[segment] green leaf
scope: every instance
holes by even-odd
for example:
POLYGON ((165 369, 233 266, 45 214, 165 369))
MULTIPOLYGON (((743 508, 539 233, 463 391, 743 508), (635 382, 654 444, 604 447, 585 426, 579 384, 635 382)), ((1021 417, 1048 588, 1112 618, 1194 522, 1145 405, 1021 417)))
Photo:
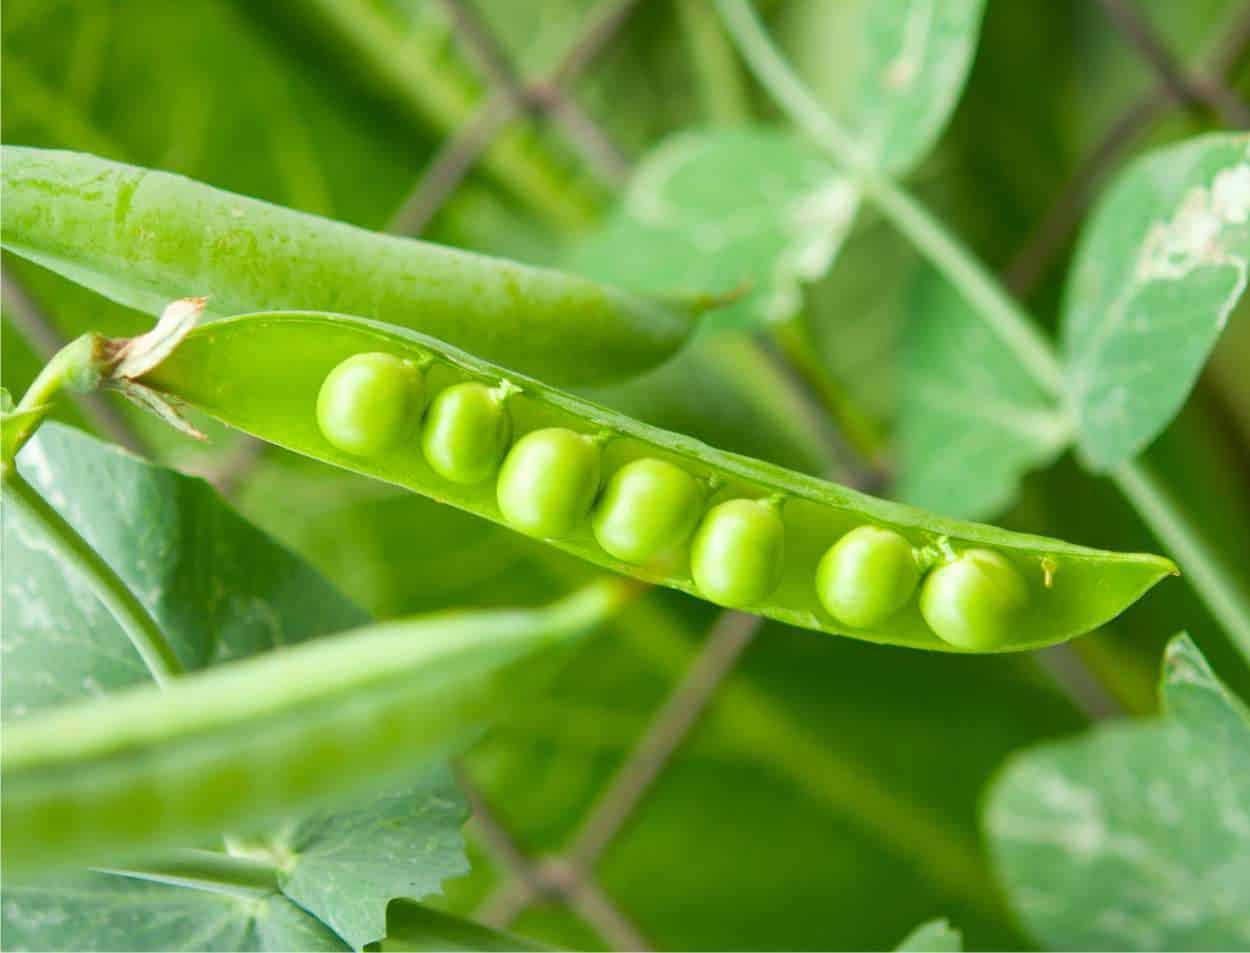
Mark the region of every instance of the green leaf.
POLYGON ((352 809, 315 815, 298 821, 273 838, 271 850, 285 859, 278 880, 284 894, 325 922, 356 949, 387 936, 387 906, 396 897, 418 900, 440 892, 443 881, 468 873, 460 829, 468 816, 468 808, 445 767, 437 766, 416 784, 381 796, 352 809))
POLYGON ((590 276, 650 292, 675 293, 702 290, 724 292, 746 287, 752 294, 708 319, 720 325, 746 325, 788 318, 800 308, 799 286, 824 273, 859 204, 853 188, 835 175, 825 159, 797 135, 780 129, 743 127, 677 133, 652 150, 638 167, 621 208, 598 233, 576 248, 569 266, 590 276))
MULTIPOLYGON (((19 455, 18 470, 95 547, 160 624, 184 665, 192 670, 286 646, 365 622, 367 617, 306 564, 236 515, 207 484, 152 464, 58 424, 46 424, 19 455)), ((289 895, 358 946, 383 936, 386 904, 397 895, 419 899, 466 870, 460 833, 466 807, 443 769, 407 789, 340 813, 324 813, 286 828, 277 841, 290 864, 282 885, 289 895), (337 886, 332 895, 317 892, 331 882, 337 886)), ((16 507, 4 507, 3 689, 5 714, 29 717, 39 709, 148 682, 150 677, 126 636, 83 581, 61 566, 32 526, 25 525, 16 507)), ((171 887, 99 875, 70 877, 80 888, 31 888, 5 898, 5 927, 20 920, 25 931, 62 922, 55 912, 73 897, 79 916, 123 930, 130 904, 152 904, 202 914, 205 931, 216 921, 223 936, 250 936, 248 907, 171 887)), ((283 922, 309 918, 275 899, 257 908, 256 918, 273 920, 254 936, 282 936, 283 922)), ((35 945, 63 946, 54 931, 35 945)), ((122 945, 141 947, 147 942, 137 933, 122 945)), ((75 938, 66 948, 100 948, 75 938)), ((299 946, 292 940, 275 940, 278 949, 299 946)))
POLYGON ((1250 910, 1244 901, 1250 888, 1250 728, 1245 708, 1218 682, 1188 635, 1172 640, 1166 655, 1163 692, 1167 715, 1154 721, 1103 725, 1082 739, 1044 746, 1014 757, 991 791, 984 818, 994 854, 1014 903, 1028 929, 1046 946, 1057 949, 1243 949, 1250 943, 1250 910))
POLYGON ((492 675, 523 656, 582 634, 614 612, 626 593, 621 582, 606 579, 544 609, 452 614, 370 627, 184 676, 163 689, 143 687, 21 719, 6 729, 3 753, 3 855, 10 877, 69 862, 96 863, 122 855, 145 855, 227 830, 254 830, 257 824, 323 806, 327 800, 358 796, 405 778, 463 744, 490 711, 492 675))
POLYGON ((955 929, 944 919, 938 919, 923 924, 910 933, 895 949, 901 953, 959 953, 964 949, 961 933, 955 929))
POLYGON ((262 895, 205 890, 106 873, 87 872, 64 874, 59 879, 28 883, 6 882, 3 923, 6 949, 81 950, 128 950, 256 951, 275 950, 337 951, 350 949, 327 926, 278 892, 262 895))
MULTIPOLYGON (((751 289, 745 300, 709 318, 718 326, 752 326, 791 318, 802 306, 801 287, 826 273, 851 225, 859 205, 857 189, 802 138, 783 130, 745 127, 679 133, 654 148, 639 166, 623 203, 604 228, 577 248, 569 265, 593 277, 652 292, 751 289)), ((900 175, 911 169, 933 143, 955 105, 972 58, 984 0, 937 4, 932 0, 899 0, 838 7, 839 31, 824 23, 805 32, 822 45, 821 56, 853 68, 840 88, 837 112, 863 150, 887 172, 900 175), (825 44, 840 32, 853 56, 831 58, 825 44)))
POLYGON ((1068 287, 1063 329, 1067 395, 1077 421, 1079 447, 1085 463, 1102 472, 1132 458, 1158 435, 1183 405, 1246 284, 1250 250, 1250 136, 1222 133, 1203 136, 1152 152, 1123 173, 1084 231, 1068 287))
POLYGON ((1162 707, 1168 714, 1200 728, 1209 740, 1235 749, 1241 749, 1250 758, 1250 716, 1242 702, 1221 683, 1200 651, 1188 635, 1181 635, 1170 643, 1165 655, 1161 697, 1162 707))
POLYGON ((412 903, 397 901, 388 909, 387 926, 387 938, 376 947, 384 953, 489 953, 509 953, 513 951, 540 951, 548 948, 490 928, 477 923, 412 903))
POLYGON ((902 410, 898 436, 902 463, 896 494, 908 503, 965 518, 985 517, 1001 511, 1014 499, 1021 475, 1054 459, 1065 448, 1070 431, 1059 411, 1031 379, 1012 352, 939 274, 928 268, 916 277, 911 318, 905 338, 902 410))
POLYGON ((877 160, 881 169, 897 177, 906 174, 935 144, 958 100, 973 59, 985 0, 853 0, 839 3, 808 2, 787 5, 779 33, 796 66, 852 136, 877 160))
MULTIPOLYGON (((18 470, 114 569, 165 632, 185 669, 195 670, 364 623, 368 617, 296 557, 271 541, 228 508, 208 484, 144 461, 118 448, 61 425, 45 424, 18 457, 18 470)), ((150 676, 122 631, 81 579, 67 573, 36 533, 11 506, 4 509, 4 576, 6 591, 3 607, 3 712, 13 716, 150 681, 150 676)))

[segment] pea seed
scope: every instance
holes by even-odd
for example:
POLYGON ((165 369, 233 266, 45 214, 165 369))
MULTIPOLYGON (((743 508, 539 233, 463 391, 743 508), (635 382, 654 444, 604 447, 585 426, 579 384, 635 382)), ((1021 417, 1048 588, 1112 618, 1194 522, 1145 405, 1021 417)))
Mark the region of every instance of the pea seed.
POLYGON ((497 501, 505 520, 514 528, 531 535, 543 538, 560 538, 568 535, 588 514, 598 487, 600 464, 600 449, 592 438, 565 428, 547 428, 526 434, 509 452, 502 466, 497 488, 497 501))
POLYGON ((419 419, 424 393, 423 373, 416 365, 385 353, 361 353, 348 358, 335 367, 325 379, 318 394, 317 405, 318 424, 326 440, 343 452, 362 457, 376 456, 393 446, 404 432, 419 419))
POLYGON ((831 546, 819 563, 817 571, 817 593, 822 605, 835 619, 852 626, 866 628, 891 617, 908 602, 920 581, 920 573, 911 545, 898 532, 866 524, 850 531, 831 546))
POLYGON ((784 525, 773 503, 758 500, 734 499, 720 504, 708 512, 694 538, 691 555, 692 577, 699 591, 710 600, 729 607, 744 608, 760 602, 775 589, 781 579, 784 545, 784 525))
POLYGON ((923 616, 935 633, 945 641, 964 649, 984 651, 1001 645, 1007 640, 1018 617, 1029 601, 1028 586, 1018 570, 1000 553, 983 549, 973 549, 965 552, 952 562, 939 566, 930 573, 923 586, 920 603, 923 616))
POLYGON ((492 477, 498 469, 508 444, 511 426, 501 393, 476 382, 464 382, 447 388, 440 392, 429 408, 422 437, 422 447, 425 458, 433 470, 445 479, 457 484, 468 485, 480 483, 492 477))
POLYGON ((646 563, 662 552, 679 545, 690 535, 700 514, 703 494, 695 478, 674 464, 656 458, 645 458, 632 461, 619 469, 609 481, 593 518, 592 525, 597 540, 602 548, 617 559, 634 564, 646 563))

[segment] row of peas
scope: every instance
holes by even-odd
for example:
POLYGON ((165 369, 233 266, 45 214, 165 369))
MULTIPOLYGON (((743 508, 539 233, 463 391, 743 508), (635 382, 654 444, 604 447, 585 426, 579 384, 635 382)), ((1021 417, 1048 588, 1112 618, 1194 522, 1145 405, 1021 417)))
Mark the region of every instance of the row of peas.
MULTIPOLYGON (((619 467, 600 492, 601 446, 608 435, 587 435, 559 426, 531 431, 511 444, 511 421, 505 405, 514 388, 505 382, 494 388, 470 380, 439 391, 425 414, 420 443, 427 463, 438 475, 455 484, 474 485, 497 476, 497 504, 506 522, 519 531, 549 540, 567 537, 587 519, 602 550, 624 563, 644 565, 690 542, 690 575, 698 591, 712 602, 741 609, 758 605, 774 591, 782 576, 785 535, 781 497, 731 499, 706 508, 714 486, 668 461, 648 456, 619 467)), ((814 573, 818 599, 831 616, 845 625, 866 630, 904 609, 920 588, 920 612, 933 631, 948 643, 967 649, 990 649, 1007 640, 1014 619, 1028 602, 1028 586, 1019 572, 1002 554, 983 548, 939 556, 917 548, 893 529, 867 524, 849 531, 828 548, 814 573)), ((316 402, 318 422, 324 437, 342 452, 362 457, 377 456, 392 447, 421 415, 425 399, 424 374, 418 364, 384 353, 360 353, 345 360, 327 375, 316 402)))

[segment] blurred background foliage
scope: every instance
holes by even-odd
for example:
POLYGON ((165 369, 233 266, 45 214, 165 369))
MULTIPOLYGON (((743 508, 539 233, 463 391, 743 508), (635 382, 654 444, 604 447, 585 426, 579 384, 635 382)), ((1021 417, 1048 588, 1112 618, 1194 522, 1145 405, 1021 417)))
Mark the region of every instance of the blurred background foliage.
MULTIPOLYGON (((825 638, 770 623, 754 638, 704 716, 596 864, 599 883, 650 942, 661 948, 888 948, 923 919, 948 915, 975 948, 1026 945, 991 874, 977 830, 978 797, 1008 751, 1077 730, 1092 713, 1151 711, 1162 642, 1183 627, 1197 634, 1215 669, 1244 694, 1250 680, 1189 588, 1173 582, 1071 651, 1044 657, 950 658, 825 638)), ((229 189, 373 228, 387 227, 446 142, 465 129, 490 89, 441 4, 430 0, 188 0, 11 0, 5 5, 2 100, 5 142, 77 149, 186 174, 229 189)), ((1114 157, 1113 168, 1148 147, 1223 124, 1205 108, 1168 104, 1154 73, 1097 4, 1081 0, 990 0, 966 91, 944 135, 907 181, 1054 328, 1072 234, 1043 257, 1027 250, 1068 186, 1136 101, 1164 100, 1114 157)), ((118 403, 116 409, 152 456, 224 480, 245 515, 310 558, 349 595, 380 618, 452 606, 543 603, 590 573, 576 561, 450 509, 274 450, 258 457, 235 437, 213 428, 208 446, 193 445, 118 403)), ((565 848, 719 619, 714 609, 669 592, 654 592, 590 642, 519 672, 510 716, 467 756, 464 771, 524 852, 537 857, 565 848)), ((583 162, 554 125, 523 118, 507 125, 421 233, 426 238, 536 262, 565 262, 612 208, 622 175, 583 162)), ((837 471, 825 421, 814 420, 756 332, 741 328, 706 333, 671 366, 599 399, 722 446, 813 472, 837 471)), ((823 373, 881 442, 887 496, 899 474, 892 436, 902 388, 901 358, 921 263, 901 238, 871 213, 861 216, 828 274, 805 291, 801 319, 823 373)), ((711 11, 699 0, 640 3, 567 90, 631 166, 668 134, 725 119, 718 91, 700 80, 694 47, 711 11)), ((1217 546, 1244 561, 1250 510, 1250 319, 1237 314, 1184 412, 1148 455, 1217 546)), ((985 514, 1008 526, 1122 550, 1158 547, 1118 494, 1065 459, 1027 477, 1008 509, 985 514)), ((481 19, 527 78, 555 71, 601 6, 589 0, 479 0, 481 19)), ((832 106, 844 98, 854 55, 840 26, 854 2, 771 0, 757 4, 807 81, 832 106)), ((149 321, 21 261, 4 264, 60 335, 138 333, 149 321)), ((1232 0, 1145 0, 1135 5, 1184 63, 1208 63, 1242 6, 1232 0)), ((612 942, 555 895, 522 912, 515 929, 551 943, 596 949, 612 942)), ((448 886, 447 909, 474 914, 509 875, 482 839, 474 841, 474 872, 448 886)), ((6 288, 3 384, 20 393, 43 361, 6 288)), ((740 77, 753 119, 776 119, 763 97, 740 77)), ((1237 50, 1225 76, 1247 91, 1246 57, 1237 50)))

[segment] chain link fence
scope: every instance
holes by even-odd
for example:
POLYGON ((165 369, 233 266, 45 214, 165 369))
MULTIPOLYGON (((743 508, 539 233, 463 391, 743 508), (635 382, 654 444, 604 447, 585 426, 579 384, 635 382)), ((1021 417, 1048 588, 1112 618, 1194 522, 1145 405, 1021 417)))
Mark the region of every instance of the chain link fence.
MULTIPOLYGON (((642 951, 652 947, 646 934, 598 883, 596 865, 671 761, 759 629, 760 618, 728 610, 720 615, 681 679, 662 702, 614 775, 587 811, 570 843, 556 854, 528 856, 462 770, 458 777, 472 804, 470 831, 496 868, 499 882, 474 913, 482 922, 505 929, 534 903, 562 902, 579 915, 609 947, 642 951)), ((437 150, 387 227, 394 232, 416 235, 429 223, 473 169, 496 135, 516 123, 530 120, 562 139, 587 169, 609 185, 624 186, 631 164, 600 124, 580 107, 570 90, 606 50, 642 4, 642 0, 602 0, 548 75, 523 76, 470 0, 436 0, 445 7, 461 51, 480 71, 487 88, 473 116, 437 150)), ((1154 86, 1126 105, 1081 163, 1009 262, 1002 277, 1013 293, 1025 297, 1055 262, 1087 210, 1148 129, 1172 110, 1193 110, 1213 116, 1222 126, 1250 128, 1250 109, 1227 80, 1250 44, 1250 3, 1241 8, 1232 23, 1208 39, 1209 56, 1191 65, 1180 60, 1129 0, 1089 0, 1100 7, 1111 28, 1155 76, 1154 86)), ((3 293, 11 318, 35 348, 49 358, 64 342, 6 268, 3 293)), ((94 426, 117 442, 142 451, 133 432, 108 404, 89 397, 83 409, 94 426)), ((224 491, 246 477, 263 446, 250 440, 217 473, 214 480, 224 491)))
MULTIPOLYGON (((685 673, 659 707, 625 759, 587 811, 569 844, 557 853, 535 857, 526 854, 462 770, 459 780, 472 802, 471 831, 496 867, 500 881, 474 913, 483 922, 505 929, 533 903, 557 901, 569 905, 612 949, 645 950, 653 947, 644 932, 597 881, 596 864, 671 761, 760 627, 760 618, 730 611, 721 614, 685 673)), ((629 163, 601 126, 578 106, 569 89, 591 67, 641 4, 641 0, 606 0, 593 10, 586 23, 548 76, 523 77, 470 0, 438 0, 446 9, 463 52, 479 68, 488 90, 474 116, 437 151, 391 224, 391 229, 410 234, 420 231, 458 187, 498 132, 522 117, 531 119, 562 138, 586 167, 608 183, 623 185, 630 173, 629 163)), ((1153 73, 1156 85, 1122 109, 1011 259, 1002 277, 1013 294, 1026 296, 1056 260, 1090 205, 1151 125, 1175 109, 1210 113, 1222 126, 1250 128, 1250 109, 1226 79, 1250 43, 1250 3, 1209 45, 1213 51, 1203 63, 1183 63, 1128 0, 1090 0, 1100 7, 1110 27, 1153 73)))

